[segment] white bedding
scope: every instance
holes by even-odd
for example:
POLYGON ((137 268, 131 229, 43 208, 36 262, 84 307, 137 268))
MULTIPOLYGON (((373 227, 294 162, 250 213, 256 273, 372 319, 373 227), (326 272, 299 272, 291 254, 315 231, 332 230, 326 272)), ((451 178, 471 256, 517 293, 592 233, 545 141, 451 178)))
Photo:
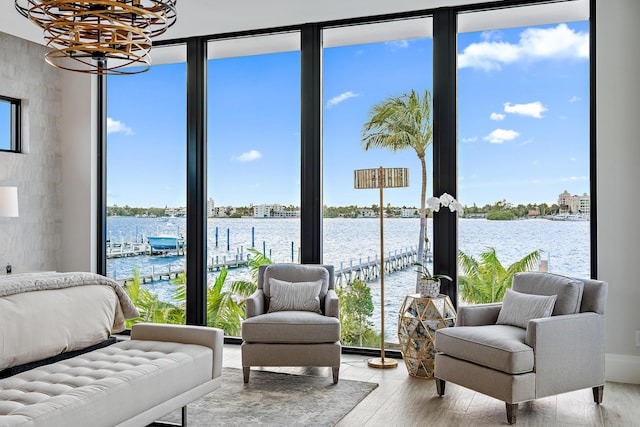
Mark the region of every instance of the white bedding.
POLYGON ((47 358, 61 353, 85 348, 105 340, 112 334, 125 330, 125 318, 138 317, 138 312, 119 285, 115 282, 102 276, 85 273, 46 273, 0 278, 0 370, 10 367, 47 358), (21 293, 18 289, 26 290, 21 293))

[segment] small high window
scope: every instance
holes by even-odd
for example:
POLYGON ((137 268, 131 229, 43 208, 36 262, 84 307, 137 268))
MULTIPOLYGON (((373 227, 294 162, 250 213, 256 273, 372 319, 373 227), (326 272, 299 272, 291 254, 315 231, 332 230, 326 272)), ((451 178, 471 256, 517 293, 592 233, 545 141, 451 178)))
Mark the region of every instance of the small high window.
POLYGON ((0 96, 0 151, 21 152, 20 117, 20 100, 2 96, 0 96))

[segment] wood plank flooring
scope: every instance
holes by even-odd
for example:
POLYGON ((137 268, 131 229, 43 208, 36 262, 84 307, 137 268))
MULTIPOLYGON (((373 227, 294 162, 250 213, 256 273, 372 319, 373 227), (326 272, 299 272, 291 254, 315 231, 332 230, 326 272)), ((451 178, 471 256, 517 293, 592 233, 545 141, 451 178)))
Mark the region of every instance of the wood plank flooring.
MULTIPOLYGON (((437 397, 435 381, 410 377, 403 362, 399 361, 398 368, 384 370, 367 367, 367 356, 343 355, 340 378, 360 381, 377 382, 379 386, 338 423, 338 427, 411 426, 507 426, 505 403, 447 382, 445 397, 437 397)), ((593 401, 591 389, 582 390, 520 404, 516 426, 568 426, 640 426, 640 385, 606 383, 603 405, 596 405, 593 401)), ((269 368, 260 369, 297 374, 324 376, 330 381, 331 373, 329 368, 269 368)), ((240 345, 225 345, 223 366, 241 368, 240 345)), ((295 427, 295 419, 290 425, 295 427)))

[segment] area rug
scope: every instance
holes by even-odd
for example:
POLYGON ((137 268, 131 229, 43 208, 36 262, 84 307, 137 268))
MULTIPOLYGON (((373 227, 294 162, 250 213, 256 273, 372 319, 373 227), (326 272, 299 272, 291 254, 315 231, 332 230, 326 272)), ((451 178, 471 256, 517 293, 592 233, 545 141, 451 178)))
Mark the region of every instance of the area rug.
MULTIPOLYGON (((252 370, 249 384, 243 384, 242 369, 223 368, 223 382, 221 388, 188 405, 188 423, 190 427, 232 426, 333 426, 350 411, 379 384, 341 379, 338 384, 333 384, 331 377, 319 377, 252 370)), ((164 421, 179 422, 181 412, 177 411, 162 419, 164 421)))

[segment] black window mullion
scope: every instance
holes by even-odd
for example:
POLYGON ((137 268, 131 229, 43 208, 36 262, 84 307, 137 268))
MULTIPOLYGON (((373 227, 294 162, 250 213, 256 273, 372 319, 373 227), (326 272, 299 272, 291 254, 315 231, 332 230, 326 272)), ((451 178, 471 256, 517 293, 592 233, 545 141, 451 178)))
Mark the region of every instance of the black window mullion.
POLYGON ((320 26, 316 24, 308 24, 302 26, 301 35, 301 216, 300 259, 301 263, 322 263, 322 139, 322 31, 320 26))
MULTIPOLYGON (((439 196, 444 193, 457 197, 457 15, 454 9, 442 8, 435 11, 433 19, 433 166, 433 187, 434 195, 439 196)), ((458 250, 457 235, 457 215, 444 208, 433 217, 434 248, 434 273, 445 274, 453 278, 453 282, 443 281, 441 291, 449 296, 456 307, 457 305, 457 254, 458 250)))
POLYGON ((188 244, 188 250, 186 254, 186 323, 193 325, 206 325, 207 298, 207 223, 206 206, 207 150, 207 42, 202 38, 192 38, 187 43, 187 199, 186 240, 188 244))
POLYGON ((97 83, 97 107, 96 111, 97 127, 97 175, 98 179, 97 186, 97 236, 96 273, 107 276, 107 255, 106 251, 107 235, 106 229, 107 195, 107 75, 96 75, 97 83))

